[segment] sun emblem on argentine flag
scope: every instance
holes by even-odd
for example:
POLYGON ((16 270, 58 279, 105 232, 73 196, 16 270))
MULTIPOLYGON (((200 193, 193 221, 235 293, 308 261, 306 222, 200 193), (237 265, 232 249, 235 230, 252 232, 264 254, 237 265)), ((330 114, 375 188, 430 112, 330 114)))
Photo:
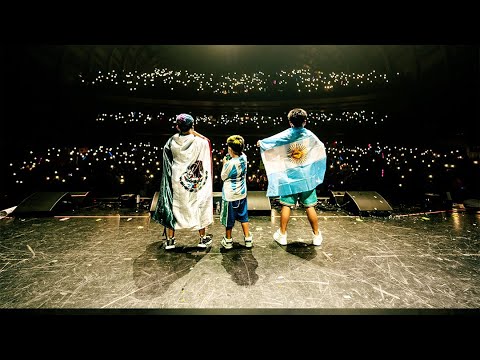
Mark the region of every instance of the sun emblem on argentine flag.
POLYGON ((289 145, 287 157, 288 155, 289 160, 297 164, 303 164, 306 160, 307 154, 307 150, 305 146, 305 145, 298 143, 293 143, 289 145))

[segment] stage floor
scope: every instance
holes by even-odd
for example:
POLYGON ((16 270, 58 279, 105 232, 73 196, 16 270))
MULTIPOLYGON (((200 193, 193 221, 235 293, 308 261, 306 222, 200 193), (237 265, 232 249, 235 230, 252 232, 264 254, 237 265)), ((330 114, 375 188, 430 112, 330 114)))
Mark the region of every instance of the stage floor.
POLYGON ((40 218, 3 218, 0 223, 0 309, 31 309, 82 310, 133 309, 156 313, 196 312, 202 310, 224 313, 318 313, 322 314, 355 313, 381 313, 386 310, 419 312, 431 310, 454 311, 480 309, 480 212, 440 211, 432 213, 398 214, 387 217, 360 217, 329 211, 318 210, 319 224, 325 242, 318 248, 311 244, 311 230, 304 211, 294 209, 288 228, 288 246, 281 246, 273 241, 272 235, 279 225, 278 209, 272 209, 271 215, 250 216, 250 226, 255 245, 250 250, 244 247, 240 224, 236 224, 233 231, 234 248, 227 251, 219 245, 224 231, 217 214, 207 232, 213 234, 213 245, 205 250, 196 248, 198 232, 176 231, 177 247, 172 251, 165 251, 162 246, 163 227, 151 220, 148 211, 95 209, 68 215, 40 218))

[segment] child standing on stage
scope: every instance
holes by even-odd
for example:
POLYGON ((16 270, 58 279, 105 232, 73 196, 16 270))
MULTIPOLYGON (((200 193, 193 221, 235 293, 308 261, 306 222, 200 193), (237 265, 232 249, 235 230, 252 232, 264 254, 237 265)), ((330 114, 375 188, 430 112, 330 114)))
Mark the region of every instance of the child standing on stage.
POLYGON ((247 199, 247 188, 246 177, 248 160, 246 156, 243 152, 245 143, 243 137, 239 135, 232 135, 227 139, 228 153, 222 160, 223 164, 221 174, 221 178, 223 182, 222 193, 222 204, 220 216, 221 223, 226 227, 225 235, 221 241, 222 246, 226 249, 230 249, 233 247, 232 230, 237 219, 240 222, 243 230, 245 247, 251 248, 253 243, 252 236, 249 231, 249 225, 247 199))

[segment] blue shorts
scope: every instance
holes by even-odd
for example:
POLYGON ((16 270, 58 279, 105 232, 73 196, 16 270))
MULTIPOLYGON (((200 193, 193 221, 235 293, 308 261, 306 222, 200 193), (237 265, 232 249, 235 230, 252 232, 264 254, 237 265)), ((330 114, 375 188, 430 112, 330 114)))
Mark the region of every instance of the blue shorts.
POLYGON ((314 190, 306 191, 301 193, 289 195, 287 196, 280 196, 279 200, 280 204, 288 206, 295 206, 297 202, 297 201, 305 207, 312 207, 316 205, 317 204, 317 200, 316 189, 312 189, 314 190))
POLYGON ((248 217, 248 213, 247 198, 242 199, 234 201, 228 201, 222 200, 222 206, 220 214, 220 219, 222 224, 227 228, 232 229, 237 219, 240 223, 248 222, 249 221, 248 217))

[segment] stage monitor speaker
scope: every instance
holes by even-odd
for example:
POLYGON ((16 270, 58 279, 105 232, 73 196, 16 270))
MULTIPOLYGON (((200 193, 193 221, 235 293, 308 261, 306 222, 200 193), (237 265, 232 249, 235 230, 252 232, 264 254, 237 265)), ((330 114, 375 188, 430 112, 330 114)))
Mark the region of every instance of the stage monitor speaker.
POLYGON ((136 204, 136 198, 135 194, 131 193, 132 194, 122 194, 120 197, 120 206, 123 208, 135 208, 136 204))
POLYGON ((442 210, 452 209, 453 203, 450 192, 446 192, 444 193, 425 193, 423 201, 424 209, 429 211, 442 210))
POLYGON ((392 208, 384 198, 378 193, 374 191, 346 191, 344 197, 342 207, 346 210, 350 212, 362 215, 366 215, 370 214, 377 215, 388 215, 392 212, 392 208))
POLYGON ((468 210, 475 211, 480 211, 480 199, 476 199, 472 198, 473 199, 467 199, 463 201, 464 208, 468 211, 468 210))
POLYGON ((160 193, 158 190, 154 195, 151 204, 150 209, 150 213, 153 214, 156 210, 160 193))
POLYGON ((85 206, 92 205, 93 203, 93 198, 90 192, 88 191, 78 191, 74 192, 70 191, 70 194, 74 203, 75 204, 80 207, 81 206, 85 206))
POLYGON ((13 213, 14 216, 24 216, 22 217, 31 216, 52 216, 61 212, 71 211, 74 207, 72 196, 69 192, 36 192, 23 200, 16 208, 13 213))
POLYGON ((334 191, 330 190, 330 203, 333 205, 341 206, 342 205, 344 201, 345 191, 334 191))
POLYGON ((267 215, 271 215, 271 207, 270 198, 266 196, 266 191, 248 191, 247 196, 248 210, 249 214, 259 214, 264 212, 267 215))

